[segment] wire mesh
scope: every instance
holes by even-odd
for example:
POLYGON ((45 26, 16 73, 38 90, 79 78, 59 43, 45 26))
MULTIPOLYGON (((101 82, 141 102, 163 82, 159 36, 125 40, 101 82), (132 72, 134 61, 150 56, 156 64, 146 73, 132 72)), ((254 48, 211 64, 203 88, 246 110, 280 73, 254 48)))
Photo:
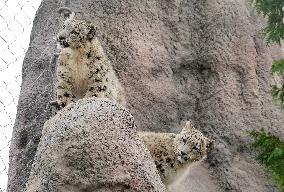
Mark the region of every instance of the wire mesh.
POLYGON ((1 0, 0 3, 0 72, 0 191, 2 192, 6 191, 8 175, 9 149, 13 126, 16 115, 17 104, 20 91, 21 79, 21 73, 22 63, 29 44, 29 38, 32 26, 32 24, 36 11, 42 1, 36 0, 23 0, 19 1, 15 0, 1 0))

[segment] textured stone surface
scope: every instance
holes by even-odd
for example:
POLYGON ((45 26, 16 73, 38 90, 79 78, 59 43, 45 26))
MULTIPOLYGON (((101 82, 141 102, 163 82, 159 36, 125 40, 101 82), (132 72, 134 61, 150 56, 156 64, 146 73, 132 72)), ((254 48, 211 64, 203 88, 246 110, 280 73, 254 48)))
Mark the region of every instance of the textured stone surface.
POLYGON ((112 191, 124 191, 165 192, 165 187, 158 176, 158 172, 153 161, 150 157, 150 153, 146 148, 143 142, 137 135, 137 130, 132 116, 128 111, 111 101, 92 98, 79 100, 76 104, 69 105, 48 121, 44 125, 41 138, 27 185, 26 192, 71 192, 99 191, 103 192, 112 191))
POLYGON ((188 172, 187 174, 180 178, 173 184, 168 187, 172 192, 183 192, 187 191, 198 192, 214 192, 221 191, 212 180, 208 171, 207 166, 206 164, 198 162, 189 167, 188 172), (185 183, 187 184, 185 186, 184 182, 185 183))
MULTIPOLYGON (((208 136, 211 135, 216 141, 216 148, 209 157, 207 164, 206 178, 211 178, 220 187, 220 191, 241 191, 272 192, 271 183, 256 163, 247 147, 247 141, 243 131, 250 129, 269 128, 283 136, 283 114, 272 101, 270 93, 270 85, 272 81, 269 71, 274 54, 280 55, 279 50, 267 48, 261 39, 259 31, 263 23, 261 19, 249 5, 249 0, 167 0, 163 1, 155 0, 142 1, 122 0, 86 0, 82 1, 68 0, 65 5, 78 12, 85 18, 96 22, 100 29, 99 37, 121 81, 125 88, 128 107, 140 130, 171 131, 178 132, 180 128, 180 120, 191 119, 197 127, 208 136)), ((21 191, 28 177, 31 166, 40 136, 43 124, 52 114, 47 102, 53 99, 54 92, 52 88, 55 63, 49 64, 50 56, 56 51, 55 42, 52 37, 58 32, 60 22, 55 10, 60 6, 59 1, 43 0, 42 5, 38 11, 31 37, 31 43, 23 65, 23 78, 22 89, 18 107, 17 119, 15 124, 10 154, 9 191, 16 192, 21 191)), ((200 183, 193 183, 201 191, 200 183)), ((192 181, 185 179, 185 183, 192 181)))

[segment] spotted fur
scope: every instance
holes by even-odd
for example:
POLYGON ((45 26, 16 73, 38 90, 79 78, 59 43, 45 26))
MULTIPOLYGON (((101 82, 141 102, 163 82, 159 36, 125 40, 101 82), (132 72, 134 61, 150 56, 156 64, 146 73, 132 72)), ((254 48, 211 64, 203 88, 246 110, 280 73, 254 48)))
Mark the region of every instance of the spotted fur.
POLYGON ((58 43, 61 48, 57 63, 57 82, 56 86, 57 94, 57 103, 60 108, 64 107, 70 103, 85 97, 94 97, 107 98, 114 100, 125 106, 125 102, 123 90, 113 69, 96 35, 97 27, 92 23, 87 21, 74 19, 75 15, 73 12, 69 18, 65 20, 62 29, 59 33, 57 39, 58 43))
POLYGON ((206 137, 198 130, 194 128, 190 121, 188 121, 185 126, 179 134, 169 133, 140 132, 137 134, 143 139, 153 158, 162 180, 165 185, 168 185, 178 178, 181 174, 188 166, 194 162, 203 160, 207 155, 208 151, 212 148, 213 144, 213 140, 206 137))

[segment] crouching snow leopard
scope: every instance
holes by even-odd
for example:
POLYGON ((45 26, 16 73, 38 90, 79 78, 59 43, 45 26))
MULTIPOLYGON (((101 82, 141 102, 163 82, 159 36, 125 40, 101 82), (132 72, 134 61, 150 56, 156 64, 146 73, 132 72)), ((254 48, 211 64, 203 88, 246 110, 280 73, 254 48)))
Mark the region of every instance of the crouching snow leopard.
POLYGON ((142 139, 150 152, 152 157, 155 162, 157 168, 162 181, 167 186, 177 179, 177 177, 182 175, 182 174, 191 163, 205 159, 207 155, 208 151, 212 149, 214 141, 206 137, 198 130, 194 128, 190 121, 188 121, 185 126, 179 134, 169 133, 140 132, 137 133, 142 139))
POLYGON ((123 89, 119 82, 114 70, 111 65, 96 35, 97 28, 93 23, 83 20, 79 20, 75 19, 75 13, 70 11, 68 8, 61 8, 58 13, 63 12, 68 17, 64 22, 63 26, 57 37, 57 41, 61 49, 57 63, 57 82, 56 86, 57 94, 57 100, 50 103, 60 108, 64 107, 70 103, 85 97, 95 97, 106 98, 114 100, 123 105, 125 104, 123 89))

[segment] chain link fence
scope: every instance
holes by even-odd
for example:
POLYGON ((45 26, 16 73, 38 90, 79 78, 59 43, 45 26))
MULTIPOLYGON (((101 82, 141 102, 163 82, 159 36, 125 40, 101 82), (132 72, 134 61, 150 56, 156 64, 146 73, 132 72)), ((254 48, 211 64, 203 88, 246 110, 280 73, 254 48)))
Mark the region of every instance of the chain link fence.
POLYGON ((0 191, 2 192, 6 191, 8 175, 9 149, 13 126, 16 115, 17 104, 20 91, 21 79, 21 73, 22 63, 29 44, 29 38, 32 26, 33 19, 41 1, 37 0, 1 0, 0 3, 0 72, 0 191))

